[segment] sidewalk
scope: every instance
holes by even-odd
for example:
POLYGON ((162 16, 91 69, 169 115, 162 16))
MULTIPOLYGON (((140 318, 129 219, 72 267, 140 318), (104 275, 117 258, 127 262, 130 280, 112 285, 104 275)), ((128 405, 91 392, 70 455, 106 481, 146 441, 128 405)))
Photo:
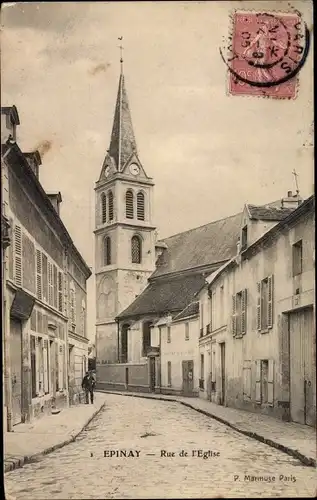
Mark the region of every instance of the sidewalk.
POLYGON ((217 405, 208 401, 198 398, 189 398, 178 396, 174 396, 155 394, 125 392, 111 391, 99 391, 120 395, 147 398, 178 402, 186 406, 215 419, 227 425, 233 429, 245 435, 253 438, 290 455, 300 460, 304 465, 316 467, 316 431, 314 428, 291 422, 286 422, 264 415, 217 405))
POLYGON ((74 441, 81 432, 104 406, 106 400, 106 396, 98 392, 95 396, 95 401, 93 405, 82 404, 63 409, 60 413, 48 415, 38 419, 29 424, 19 424, 14 427, 14 432, 8 432, 4 433, 4 466, 5 472, 21 467, 26 463, 37 459, 39 456, 47 454, 74 441))

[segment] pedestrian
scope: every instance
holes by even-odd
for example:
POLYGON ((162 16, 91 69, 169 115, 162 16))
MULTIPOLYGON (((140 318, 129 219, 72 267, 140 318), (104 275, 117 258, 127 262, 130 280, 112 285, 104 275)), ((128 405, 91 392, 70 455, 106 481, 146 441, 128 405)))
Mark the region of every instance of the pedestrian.
POLYGON ((83 379, 82 384, 82 388, 84 389, 85 393, 86 404, 89 404, 89 395, 90 397, 90 401, 92 405, 94 401, 94 398, 95 379, 90 372, 87 371, 83 379))

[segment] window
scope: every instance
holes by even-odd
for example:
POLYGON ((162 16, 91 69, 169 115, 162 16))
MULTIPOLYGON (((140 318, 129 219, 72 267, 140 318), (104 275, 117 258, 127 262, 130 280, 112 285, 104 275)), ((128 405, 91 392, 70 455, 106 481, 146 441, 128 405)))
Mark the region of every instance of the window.
POLYGON ((48 264, 48 299, 49 305, 53 306, 53 288, 54 290, 53 281, 53 266, 49 261, 48 264))
POLYGON ((42 293, 43 299, 46 303, 48 299, 48 260, 46 255, 42 253, 42 293))
POLYGON ((257 303, 257 329, 260 331, 266 330, 273 327, 273 275, 267 277, 261 281, 257 285, 258 294, 257 303))
POLYGON ((105 194, 103 192, 101 195, 101 215, 102 223, 105 223, 107 219, 107 199, 105 194))
POLYGON ((167 328, 167 343, 171 343, 171 328, 169 325, 167 328))
POLYGON ((188 341, 189 339, 189 323, 185 323, 185 340, 188 341))
POLYGON ((171 387, 172 383, 171 365, 171 363, 169 360, 167 363, 167 383, 168 387, 171 387))
POLYGON ((302 240, 300 240, 292 246, 292 250, 293 268, 293 277, 302 273, 302 240))
POLYGON ((76 299, 75 286, 73 282, 71 282, 70 287, 70 318, 73 325, 77 324, 76 323, 76 299))
POLYGON ((245 289, 233 295, 232 316, 232 332, 233 336, 239 337, 245 334, 247 329, 246 324, 247 300, 247 290, 245 289))
POLYGON ((133 192, 130 190, 129 189, 126 193, 126 218, 131 219, 135 218, 134 217, 134 199, 133 192))
POLYGON ((111 263, 111 240, 109 236, 106 236, 104 240, 104 265, 110 265, 111 263))
POLYGON ((113 192, 111 191, 110 190, 108 194, 109 206, 109 221, 112 221, 114 217, 114 213, 113 198, 113 192))
POLYGON ((140 220, 144 220, 145 218, 145 198, 144 193, 140 191, 137 195, 137 219, 140 220))
POLYGON ((242 228, 241 249, 241 250, 245 249, 247 247, 248 229, 247 225, 242 228))
POLYGON ((53 294, 54 298, 53 303, 54 306, 57 310, 58 304, 58 292, 57 273, 57 268, 54 264, 53 267, 53 294))
POLYGON ((274 360, 256 360, 256 402, 262 404, 274 405, 274 360))
POLYGON ((86 307, 84 299, 82 301, 81 307, 81 311, 80 328, 80 332, 83 337, 85 336, 85 313, 86 307))
POLYGON ((224 285, 221 285, 220 288, 220 311, 219 309, 220 317, 220 326, 223 326, 224 324, 224 285))
POLYGON ((200 303, 200 336, 201 338, 204 334, 204 304, 202 300, 200 303))
POLYGON ((58 310, 61 312, 63 312, 63 274, 62 272, 58 272, 58 310))
POLYGON ((135 236, 132 237, 131 242, 131 251, 132 263, 141 263, 142 257, 142 242, 140 237, 135 235, 135 236))

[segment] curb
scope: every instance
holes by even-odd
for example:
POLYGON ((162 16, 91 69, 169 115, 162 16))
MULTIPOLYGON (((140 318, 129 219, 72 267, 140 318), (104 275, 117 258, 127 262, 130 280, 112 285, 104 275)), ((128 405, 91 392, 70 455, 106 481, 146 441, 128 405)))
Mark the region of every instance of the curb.
POLYGON ((246 436, 255 439, 260 442, 274 448, 287 454, 301 461, 304 465, 316 468, 317 464, 315 459, 307 457, 297 450, 295 450, 277 442, 260 435, 254 432, 241 429, 235 425, 226 420, 211 413, 205 410, 200 409, 189 403, 176 399, 172 396, 168 398, 157 396, 133 394, 118 392, 103 390, 99 390, 98 392, 110 393, 111 394, 148 399, 160 400, 165 401, 176 402, 214 419, 221 423, 246 436))
POLYGON ((105 401, 92 415, 86 422, 83 426, 80 431, 73 435, 68 439, 57 444, 51 447, 47 448, 40 452, 33 455, 26 456, 22 457, 15 457, 9 458, 4 460, 4 473, 23 467, 25 464, 35 462, 41 457, 46 455, 71 443, 75 441, 79 435, 83 432, 90 423, 105 406, 105 401))

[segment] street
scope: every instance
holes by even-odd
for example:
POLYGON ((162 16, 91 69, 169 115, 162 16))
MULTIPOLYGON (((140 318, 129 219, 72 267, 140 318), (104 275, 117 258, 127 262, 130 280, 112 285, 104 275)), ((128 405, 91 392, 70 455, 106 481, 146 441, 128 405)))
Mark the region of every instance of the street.
POLYGON ((75 442, 17 470, 5 474, 6 499, 80 499, 137 498, 209 498, 234 497, 238 498, 275 497, 313 497, 316 490, 316 476, 314 468, 304 466, 297 460, 286 454, 245 436, 210 418, 176 403, 108 394, 106 406, 95 418, 75 442))

